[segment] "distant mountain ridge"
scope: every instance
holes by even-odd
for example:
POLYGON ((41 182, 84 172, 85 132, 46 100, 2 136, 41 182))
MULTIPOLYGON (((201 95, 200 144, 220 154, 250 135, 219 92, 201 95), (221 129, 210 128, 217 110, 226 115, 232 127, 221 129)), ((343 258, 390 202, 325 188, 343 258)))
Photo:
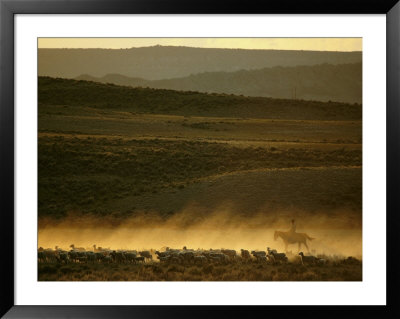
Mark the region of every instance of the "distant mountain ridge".
POLYGON ((89 75, 78 76, 76 80, 82 80, 136 87, 145 87, 186 91, 194 91, 210 93, 222 93, 240 95, 278 98, 344 102, 349 103, 362 103, 362 64, 358 63, 337 65, 323 64, 311 66, 283 67, 264 68, 257 70, 242 70, 234 72, 206 72, 179 78, 149 81, 142 78, 134 78, 118 74, 108 74, 102 77, 96 77, 89 75))
POLYGON ((166 46, 155 46, 127 49, 38 49, 38 76, 45 76, 69 78, 74 78, 82 74, 89 74, 93 76, 100 77, 110 73, 151 80, 157 80, 184 77, 194 74, 206 72, 233 72, 241 70, 250 70, 282 66, 316 65, 324 63, 335 64, 360 63, 362 59, 362 52, 303 51, 289 50, 257 50, 202 48, 166 46))

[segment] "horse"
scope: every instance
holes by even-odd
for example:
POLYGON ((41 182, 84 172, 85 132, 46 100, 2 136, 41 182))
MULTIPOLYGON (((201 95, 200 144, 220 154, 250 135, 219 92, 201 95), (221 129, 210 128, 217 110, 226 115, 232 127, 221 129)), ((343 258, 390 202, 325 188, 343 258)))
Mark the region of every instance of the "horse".
POLYGON ((306 244, 307 239, 311 241, 311 240, 316 239, 309 236, 305 233, 300 233, 288 231, 287 232, 281 231, 275 231, 274 234, 274 240, 277 240, 278 237, 281 237, 283 239, 285 246, 285 250, 287 253, 287 247, 289 244, 293 244, 298 243, 298 249, 300 252, 301 244, 304 244, 307 249, 309 253, 309 249, 307 243, 306 244))

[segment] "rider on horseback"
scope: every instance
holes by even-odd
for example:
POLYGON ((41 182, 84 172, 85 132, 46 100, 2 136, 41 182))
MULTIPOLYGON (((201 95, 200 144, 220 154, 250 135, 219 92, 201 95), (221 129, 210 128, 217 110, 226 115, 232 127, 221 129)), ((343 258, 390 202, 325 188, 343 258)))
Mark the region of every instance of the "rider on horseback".
POLYGON ((291 221, 291 226, 289 232, 294 233, 296 232, 296 226, 295 221, 293 218, 291 221))
POLYGON ((301 246, 302 244, 307 248, 307 252, 309 249, 307 244, 307 240, 311 241, 311 240, 315 239, 306 234, 307 233, 297 233, 296 230, 296 226, 295 221, 293 218, 291 221, 291 226, 289 230, 290 231, 280 231, 276 230, 274 233, 274 240, 277 240, 280 236, 284 242, 285 248, 286 253, 288 245, 293 244, 298 244, 298 250, 300 251, 301 246))

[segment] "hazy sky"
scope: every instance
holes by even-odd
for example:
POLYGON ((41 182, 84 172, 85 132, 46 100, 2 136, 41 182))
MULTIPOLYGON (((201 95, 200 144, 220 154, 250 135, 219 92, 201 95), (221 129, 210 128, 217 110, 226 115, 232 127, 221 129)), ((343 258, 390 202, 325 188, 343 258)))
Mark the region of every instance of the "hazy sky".
POLYGON ((265 49, 288 50, 306 50, 329 51, 362 51, 362 38, 39 38, 38 43, 39 48, 110 48, 114 49, 160 45, 185 46, 194 47, 219 48, 265 49))

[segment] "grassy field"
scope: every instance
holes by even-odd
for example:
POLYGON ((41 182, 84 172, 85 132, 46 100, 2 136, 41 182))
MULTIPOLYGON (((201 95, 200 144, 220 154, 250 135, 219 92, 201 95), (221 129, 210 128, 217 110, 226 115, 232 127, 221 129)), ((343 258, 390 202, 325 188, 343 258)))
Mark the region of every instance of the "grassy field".
MULTIPOLYGON (((235 235, 239 224, 251 227, 262 219, 267 228, 288 227, 291 218, 297 218, 299 229, 333 229, 354 231, 357 238, 351 237, 360 254, 362 214, 362 106, 357 104, 276 99, 126 87, 90 82, 39 77, 38 132, 38 186, 39 244, 53 247, 61 242, 59 225, 69 237, 63 244, 89 245, 101 242, 105 247, 114 235, 105 236, 102 227, 110 228, 134 225, 128 241, 135 246, 135 234, 140 233, 141 243, 144 237, 136 221, 149 221, 149 225, 165 230, 165 226, 178 228, 191 226, 195 223, 203 224, 212 216, 222 216, 212 227, 236 220, 229 228, 235 235), (74 232, 68 233, 69 228, 93 235, 93 241, 74 232)), ((357 267, 346 265, 330 265, 326 270, 300 266, 242 265, 216 266, 210 271, 194 267, 180 271, 170 271, 165 265, 153 264, 138 268, 134 265, 39 265, 39 280, 155 280, 232 280, 361 280, 361 271, 357 267)), ((174 245, 182 247, 186 242, 177 242, 163 233, 158 235, 172 240, 174 245)), ((325 241, 317 247, 325 247, 334 241, 322 235, 325 241)), ((221 241, 214 241, 215 247, 222 247, 221 241)), ((118 248, 124 246, 119 235, 118 248)))
POLYGON ((253 262, 247 263, 238 262, 226 265, 194 265, 186 267, 179 265, 171 265, 156 263, 151 263, 143 265, 125 264, 68 264, 68 265, 45 263, 39 265, 39 281, 159 281, 358 281, 362 280, 362 263, 346 264, 342 262, 332 263, 328 265, 304 266, 297 263, 282 265, 271 265, 253 262))

